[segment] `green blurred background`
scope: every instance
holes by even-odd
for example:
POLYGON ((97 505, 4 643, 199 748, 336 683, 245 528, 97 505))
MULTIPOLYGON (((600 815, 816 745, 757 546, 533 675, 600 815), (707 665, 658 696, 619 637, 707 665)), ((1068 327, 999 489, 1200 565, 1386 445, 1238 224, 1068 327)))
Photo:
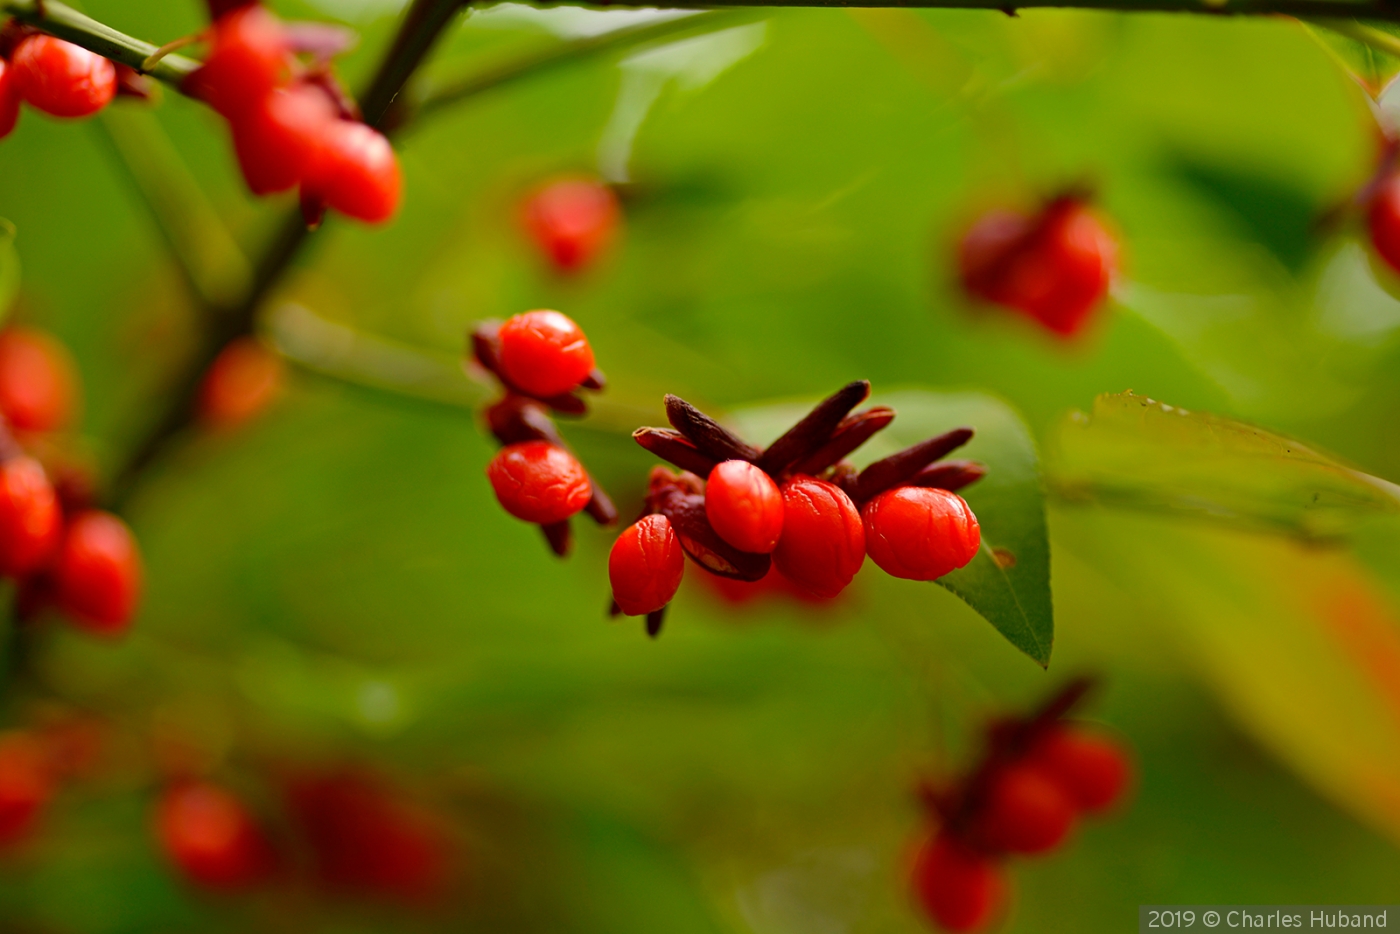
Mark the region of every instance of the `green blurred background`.
MULTIPOLYGON (((303 363, 278 406, 244 430, 189 439, 145 474, 127 511, 148 560, 149 596, 131 635, 114 644, 55 629, 38 655, 36 696, 97 712, 113 724, 113 767, 59 795, 37 840, 0 861, 0 928, 40 932, 433 930, 813 934, 925 930, 903 887, 905 850, 922 828, 914 784, 966 767, 987 716, 1032 705, 1074 673, 1102 673, 1106 689, 1087 710, 1131 743, 1142 771, 1136 801, 1050 858, 1017 864, 1008 932, 1129 931, 1139 903, 1373 903, 1400 901, 1400 563, 1386 516, 1338 540, 1050 495, 1056 652, 1047 674, 950 593, 867 570, 834 608, 771 601, 736 610, 714 600, 691 572, 659 641, 605 617, 607 532, 579 526, 576 553, 564 563, 497 507, 481 472, 493 449, 470 409, 486 395, 455 368, 470 323, 551 306, 582 323, 611 382, 591 419, 564 427, 583 459, 630 513, 653 461, 627 438, 637 424, 662 424, 661 394, 672 391, 716 412, 823 394, 856 377, 892 389, 977 390, 1003 397, 1030 426, 1054 492, 1066 413, 1123 390, 1252 422, 1307 441, 1380 478, 1400 478, 1400 304, 1351 227, 1316 223, 1371 175, 1376 134, 1365 96, 1342 65, 1375 79, 1398 65, 1289 20, 1112 14, 790 10, 554 69, 442 110, 399 137, 408 193, 401 217, 385 231, 328 224, 265 311, 266 332, 303 363), (186 888, 160 858, 147 827, 156 784, 145 747, 171 730, 260 807, 276 810, 263 764, 367 762, 450 821, 459 856, 452 904, 421 912, 295 891, 223 899, 186 888), (949 272, 950 243, 980 207, 1023 203, 1079 180, 1092 182, 1125 247, 1126 269, 1092 335, 1067 347, 1016 321, 967 309, 949 272), (529 188, 561 172, 599 173, 621 187, 626 221, 617 249, 580 279, 554 277, 520 233, 516 205, 529 188)), ((117 151, 181 160, 238 240, 254 250, 281 212, 245 196, 221 124, 205 109, 170 93, 155 110, 121 103, 101 122, 66 126, 29 113, 0 150, 0 214, 16 224, 24 276, 16 319, 56 331, 78 356, 87 390, 82 431, 97 463, 112 469, 151 416, 150 403, 188 351, 199 313, 117 151)), ((478 71, 651 14, 501 6, 474 13, 450 32, 422 77, 429 82, 478 71)), ((283 17, 345 21, 363 36, 342 70, 359 87, 394 30, 395 0, 276 2, 283 17)), ((157 44, 201 28, 194 0, 85 0, 88 14, 157 44)), ((1246 488, 1271 468, 1241 456, 1219 467, 1246 488)))

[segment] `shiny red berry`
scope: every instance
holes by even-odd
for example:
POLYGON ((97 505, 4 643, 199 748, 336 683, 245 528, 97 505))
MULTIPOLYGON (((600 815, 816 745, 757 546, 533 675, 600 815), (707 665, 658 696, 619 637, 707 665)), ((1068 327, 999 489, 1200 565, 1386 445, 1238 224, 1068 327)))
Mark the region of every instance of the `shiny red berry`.
POLYGON ((990 858, 966 848, 946 833, 940 833, 922 846, 916 857, 911 881, 917 901, 929 917, 943 929, 952 932, 972 932, 985 929, 998 913, 1004 898, 1005 885, 1000 868, 990 858))
POLYGON ((31 831, 53 791, 53 781, 42 744, 28 734, 12 732, 0 735, 0 846, 12 844, 23 838, 31 831))
POLYGON ((96 510, 89 510, 75 515, 65 529, 53 570, 58 605, 84 628, 104 634, 116 634, 125 629, 136 609, 142 585, 142 566, 136 541, 124 522, 112 514, 96 510))
POLYGON ((562 448, 544 441, 528 441, 506 446, 493 459, 487 467, 487 474, 498 500, 510 515, 525 521, 545 525, 562 521, 581 510, 589 501, 592 495, 591 484, 585 470, 574 456, 562 448))
POLYGON ((779 571, 798 588, 815 596, 827 598, 836 596, 849 585, 865 559, 865 535, 860 513, 847 495, 832 483, 800 474, 786 482, 781 489, 784 502, 783 531, 772 559, 779 571))
POLYGON ((54 550, 59 538, 62 516, 55 490, 42 466, 32 458, 21 456, 0 463, 0 573, 12 577, 27 574, 39 568, 54 550))
POLYGON ((1027 764, 1015 764, 1004 767, 991 781, 976 822, 978 839, 990 848, 1013 853, 1030 854, 1042 853, 1054 848, 1064 841, 1074 823, 1075 809, 1067 793, 1046 772, 1027 764))
POLYGON ((157 837, 168 858, 188 880, 204 887, 223 890, 244 888, 266 878, 273 866, 273 851, 267 839, 241 801, 222 788, 205 781, 180 785, 165 792, 158 803, 155 820, 157 837))
POLYGON ((25 103, 53 116, 73 118, 89 116, 103 109, 115 96, 117 85, 115 66, 105 58, 71 43, 46 35, 33 35, 23 40, 15 50, 11 62, 19 92, 25 103))
POLYGON ((894 577, 923 581, 934 580, 969 563, 980 548, 980 527, 968 504, 957 494, 938 489, 918 487, 900 487, 883 492, 867 503, 862 512, 867 553, 878 566, 894 577))
POLYGON ((620 213, 616 196, 610 187, 597 181, 575 179, 555 182, 541 189, 526 202, 524 213, 525 226, 538 247, 558 270, 568 273, 575 272, 588 265, 608 246, 615 234, 620 213))
POLYGON ((1391 175, 1382 184, 1375 194, 1369 206, 1368 223, 1372 245, 1379 257, 1393 270, 1400 272, 1400 175, 1391 175))
POLYGON ((13 131, 19 118, 21 98, 15 79, 14 68, 6 61, 0 58, 0 139, 3 139, 13 131))
POLYGON ((716 465, 711 472, 706 485, 705 500, 707 518, 717 534, 729 544, 743 551, 754 553, 770 553, 774 551, 782 534, 785 509, 782 494, 775 482, 762 469, 747 461, 731 460, 716 465))
POLYGON ((235 153, 246 182, 253 194, 262 195, 288 190, 300 183, 327 130, 338 118, 333 104, 324 91, 308 84, 273 90, 256 103, 244 109, 231 122, 235 153))
POLYGON ((0 333, 0 413, 12 427, 21 431, 45 432, 63 427, 71 417, 77 398, 76 370, 65 348, 55 340, 42 332, 23 328, 9 328, 0 333))
POLYGON ((258 4, 250 4, 221 16, 213 25, 211 48, 204 65, 188 79, 187 91, 207 103, 227 119, 234 120, 250 109, 259 106, 269 93, 290 81, 292 60, 285 30, 276 16, 258 4))
POLYGON ((1093 813, 1105 810, 1121 799, 1131 780, 1132 766, 1127 754, 1119 745, 1108 738, 1068 727, 1059 727, 1047 734, 1035 747, 1032 756, 1035 765, 1064 791, 1079 810, 1093 813))
POLYGON ((499 329, 499 366, 505 379, 526 392, 544 399, 575 389, 595 368, 594 354, 583 331, 574 321, 558 311, 536 310, 512 316, 499 329))
POLYGON ((630 616, 640 616, 662 609, 672 600, 680 585, 684 571, 684 552, 669 520, 665 515, 655 514, 647 516, 623 531, 614 544, 609 557, 609 574, 614 599, 623 613, 630 616))
POLYGON ((401 200, 402 182, 397 156, 386 137, 375 129, 358 121, 340 119, 331 121, 320 129, 318 146, 314 147, 306 166, 303 179, 303 201, 323 205, 349 217, 369 223, 384 223, 396 214, 401 200))
POLYGON ((199 402, 199 416, 208 424, 225 427, 241 424, 264 410, 280 392, 284 375, 284 369, 281 357, 256 338, 242 338, 227 345, 207 371, 200 389, 199 402))

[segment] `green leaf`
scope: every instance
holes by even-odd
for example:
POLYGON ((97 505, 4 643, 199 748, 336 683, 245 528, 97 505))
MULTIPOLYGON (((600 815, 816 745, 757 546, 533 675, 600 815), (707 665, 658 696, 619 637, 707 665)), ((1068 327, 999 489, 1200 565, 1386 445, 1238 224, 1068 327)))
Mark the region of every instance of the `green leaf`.
MULTIPOLYGON (((977 431, 973 440, 953 456, 975 459, 988 467, 987 477, 961 492, 976 513, 982 530, 982 549, 969 565, 938 580, 991 623, 1010 642, 1041 665, 1048 666, 1053 644, 1054 625, 1049 576, 1049 549, 1044 510, 1044 494, 1035 445, 1025 425, 1012 407, 994 397, 976 393, 940 393, 911 390, 877 395, 871 401, 894 408, 899 415, 889 428, 875 437, 850 459, 860 466, 949 429, 966 424, 977 431)), ((733 419, 744 436, 757 443, 768 443, 805 412, 809 405, 791 403, 745 409, 733 419)))
POLYGON ((1162 510, 1313 538, 1333 538, 1346 535, 1378 515, 1400 514, 1400 487, 1351 467, 1286 437, 1226 417, 1184 410, 1130 392, 1098 397, 1091 415, 1072 413, 1060 430, 1051 473, 1056 490, 1072 499, 1085 499, 1158 511, 1162 510))
POLYGON ((18 254, 14 246, 17 231, 14 225, 4 218, 0 218, 0 323, 6 318, 19 289, 20 279, 20 264, 18 254))

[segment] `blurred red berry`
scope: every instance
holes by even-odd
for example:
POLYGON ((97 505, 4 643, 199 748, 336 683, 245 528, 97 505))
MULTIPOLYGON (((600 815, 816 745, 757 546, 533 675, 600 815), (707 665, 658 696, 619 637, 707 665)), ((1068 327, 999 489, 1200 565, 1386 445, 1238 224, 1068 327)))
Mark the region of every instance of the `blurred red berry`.
POLYGON ((717 534, 730 545, 749 553, 770 553, 776 548, 783 529, 784 503, 781 491, 767 473, 752 463, 739 460, 729 460, 716 465, 711 472, 706 485, 705 500, 707 518, 717 534))
POLYGON ((63 427, 71 417, 77 397, 76 370, 65 348, 47 334, 32 329, 13 327, 0 332, 0 412, 12 428, 22 431, 45 432, 63 427))
POLYGON ((1062 843, 1073 825, 1075 814, 1073 803, 1061 786, 1042 770, 1026 764, 1004 766, 992 779, 976 821, 977 839, 993 849, 1022 854, 1034 854, 1048 851, 1062 843))
POLYGON ((12 844, 28 835, 52 794, 52 781, 42 744, 25 733, 11 732, 0 736, 0 846, 12 844))
POLYGON ((1368 221, 1371 240, 1376 253, 1393 270, 1400 272, 1400 175, 1392 174, 1381 185, 1374 195, 1369 207, 1368 221))
POLYGON ((541 189, 527 200, 524 210, 524 221, 528 233, 550 262, 561 272, 572 273, 586 266, 610 244, 616 232, 620 212, 616 196, 610 187, 597 181, 575 179, 555 182, 541 189))
POLYGON ((15 50, 11 61, 18 90, 24 101, 37 109, 54 116, 72 118, 89 116, 103 109, 114 98, 117 87, 116 70, 111 61, 78 46, 52 36, 40 34, 25 38, 15 50))
POLYGON ((1004 897, 1005 887, 1000 868, 988 857, 967 849, 946 833, 941 833, 926 842, 917 854, 911 880, 916 898, 927 915, 944 930, 955 932, 971 932, 985 929, 999 911, 1004 897))
POLYGON ((184 876, 196 885, 223 890, 246 888, 263 880, 268 876, 275 862, 272 847, 241 801, 223 788, 203 781, 176 786, 166 791, 158 802, 155 820, 157 837, 166 855, 184 876))
POLYGON ((227 345, 207 371, 200 389, 199 404, 200 417, 207 423, 220 426, 231 426, 243 423, 265 409, 276 397, 281 389, 284 371, 281 357, 258 339, 249 337, 236 340, 227 345))
POLYGON ((301 183, 308 166, 332 123, 338 119, 334 105, 324 91, 309 85, 299 85, 290 88, 273 90, 257 102, 244 109, 231 123, 235 153, 246 182, 255 196, 288 190, 301 183))
POLYGON ((784 502, 783 531, 772 558, 778 570, 797 587, 818 597, 833 598, 848 586, 863 563, 865 556, 865 535, 860 513, 847 495, 834 484, 808 476, 799 475, 787 481, 781 489, 784 502))
POLYGON ((142 568, 137 543, 126 524, 112 514, 96 510, 88 510, 73 517, 64 532, 53 569, 56 601, 81 627, 103 634, 114 635, 125 629, 136 609, 142 585, 142 568))
POLYGON ((582 329, 571 319, 557 310, 536 310, 512 316, 499 329, 499 365, 505 379, 523 391, 543 399, 574 390, 595 368, 594 354, 582 329))
POLYGON ((900 487, 883 492, 867 503, 862 512, 867 553, 878 566, 894 577, 923 581, 934 580, 969 563, 980 548, 980 527, 975 516, 961 496, 940 489, 917 487, 900 487))
POLYGON ((1104 811, 1121 799, 1131 780, 1132 766, 1127 754, 1118 744, 1105 737, 1087 733, 1067 726, 1060 726, 1048 733, 1034 748, 1032 758, 1037 768, 1059 785, 1078 809, 1088 812, 1104 811))
POLYGON ((55 490, 42 466, 33 458, 22 456, 9 459, 0 464, 0 574, 14 577, 30 573, 43 565, 57 544, 61 528, 62 516, 55 490))
POLYGON ((669 520, 664 515, 654 514, 645 517, 622 532, 612 547, 609 558, 609 574, 614 599, 623 613, 630 616, 644 615, 661 609, 669 603, 679 588, 684 572, 684 552, 669 520))
POLYGON ((487 466, 487 474, 499 502, 513 516, 524 521, 546 525, 562 521, 581 510, 592 497, 591 484, 585 470, 574 456, 562 448, 544 441, 529 441, 505 446, 487 466))
POLYGON ((258 107, 273 90, 290 81, 292 60, 284 28, 276 16, 258 4, 250 4, 219 17, 213 26, 210 52, 203 66, 187 79, 187 92, 203 100, 227 119, 235 120, 254 107, 258 107))
POLYGON ((352 218, 369 223, 382 223, 391 219, 397 212, 401 198, 402 182, 397 156, 386 137, 374 128, 358 121, 340 119, 329 122, 320 128, 318 144, 311 151, 302 182, 304 202, 324 205, 352 218))
POLYGON ((0 58, 0 139, 3 139, 13 131, 19 118, 21 98, 16 82, 14 68, 6 61, 0 58))

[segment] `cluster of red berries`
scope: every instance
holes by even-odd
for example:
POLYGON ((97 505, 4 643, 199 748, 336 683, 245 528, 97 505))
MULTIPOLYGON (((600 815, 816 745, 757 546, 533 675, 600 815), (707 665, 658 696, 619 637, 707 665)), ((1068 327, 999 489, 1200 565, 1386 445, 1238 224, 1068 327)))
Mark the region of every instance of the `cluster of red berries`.
POLYGON ((610 499, 565 444, 550 416, 550 411, 579 415, 587 410, 579 389, 601 390, 605 377, 596 367, 593 352, 580 326, 558 311, 538 310, 516 315, 503 323, 490 320, 479 325, 471 335, 472 359, 496 377, 504 391, 503 397, 485 411, 487 426, 503 447, 487 466, 487 474, 499 503, 514 517, 540 526, 556 555, 567 555, 571 544, 570 517, 583 510, 603 526, 615 522, 618 514, 610 499))
POLYGON ((22 441, 42 442, 42 435, 65 426, 76 400, 75 376, 63 348, 45 334, 13 327, 0 334, 0 413, 8 430, 0 440, 0 573, 19 582, 18 604, 21 615, 29 615, 49 605, 55 606, 82 628, 106 635, 122 632, 135 612, 141 588, 142 572, 138 546, 128 526, 114 514, 92 508, 90 485, 79 472, 59 469, 56 483, 40 460, 26 453, 22 441))
POLYGON ((265 195, 300 187, 303 210, 310 224, 318 223, 326 208, 369 223, 382 223, 393 217, 400 203, 402 183, 397 158, 386 137, 363 122, 322 59, 306 66, 298 57, 298 36, 258 3, 248 3, 223 13, 213 23, 208 33, 209 51, 204 64, 187 79, 186 90, 210 105, 230 123, 235 153, 247 184, 255 194, 265 195))
POLYGON ((1118 741, 1062 718, 1090 687, 1088 680, 1075 681, 1029 718, 998 721, 989 728, 988 748, 981 762, 967 776, 942 788, 927 786, 920 793, 936 824, 915 855, 911 881, 916 901, 933 922, 947 931, 967 932, 985 929, 1000 913, 1007 889, 1001 862, 1008 855, 1042 855, 1063 844, 1080 815, 1105 813, 1125 796, 1133 771, 1129 757, 1118 741))
POLYGON ((659 633, 665 608, 681 585, 686 555, 709 574, 738 581, 762 581, 773 569, 800 592, 816 598, 833 599, 851 583, 867 555, 891 576, 924 581, 936 579, 970 562, 980 548, 980 527, 968 504, 954 492, 984 476, 985 468, 970 461, 938 462, 972 437, 972 429, 959 428, 909 447, 859 471, 845 458, 895 419, 895 411, 881 406, 853 411, 869 395, 870 383, 857 380, 830 396, 764 450, 752 446, 679 397, 668 395, 664 401, 673 429, 641 428, 633 436, 642 447, 682 469, 679 474, 657 466, 650 477, 643 517, 620 534, 609 557, 615 613, 646 617, 649 634, 659 633))
POLYGON ((103 57, 55 37, 43 34, 10 19, 0 31, 0 140, 12 132, 19 118, 21 102, 55 117, 78 118, 90 116, 102 110, 118 92, 118 72, 113 63, 103 57))
POLYGON ((558 272, 565 275, 578 273, 592 264, 607 248, 615 238, 621 215, 617 197, 612 188, 596 180, 584 178, 565 178, 544 185, 527 198, 522 209, 523 226, 538 249, 558 272))
POLYGON ((1071 337, 1082 331, 1107 293, 1117 266, 1117 245, 1113 236, 1089 207, 1082 195, 1066 194, 1048 201, 1034 216, 1006 210, 993 211, 980 217, 965 233, 958 247, 958 266, 963 287, 971 297, 1019 312, 1061 337, 1071 337))
POLYGON ((218 891, 244 891, 299 874, 298 854, 307 857, 309 874, 330 891, 410 905, 432 904, 447 893, 452 859, 451 841, 440 823, 377 777, 358 770, 342 769, 294 777, 285 783, 286 825, 276 834, 229 788, 205 779, 173 782, 159 797, 154 814, 154 834, 164 854, 185 879, 202 888, 218 891))

